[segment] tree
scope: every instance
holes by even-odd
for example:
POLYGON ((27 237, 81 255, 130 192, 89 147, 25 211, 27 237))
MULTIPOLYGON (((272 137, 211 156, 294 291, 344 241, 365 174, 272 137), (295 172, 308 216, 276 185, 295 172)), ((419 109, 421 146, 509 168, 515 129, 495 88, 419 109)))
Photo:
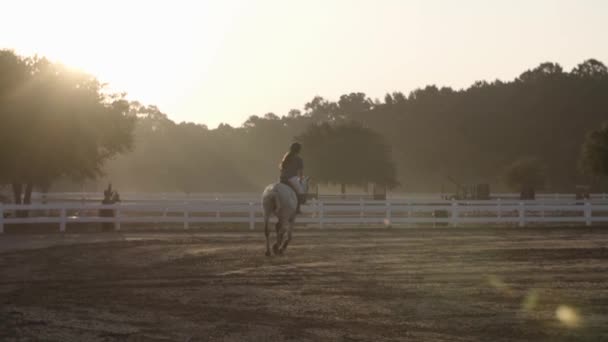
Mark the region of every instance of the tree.
POLYGON ((132 146, 132 133, 135 118, 129 114, 129 103, 120 95, 103 93, 103 86, 93 77, 38 57, 24 58, 16 55, 11 51, 1 50, 0 55, 0 75, 11 75, 0 87, 0 147, 3 158, 0 174, 0 183, 12 184, 15 203, 30 204, 32 191, 35 186, 46 187, 62 176, 77 179, 94 178, 102 174, 103 164, 117 154, 127 151, 132 146))
POLYGON ((384 104, 389 106, 394 104, 395 101, 394 100, 392 95, 388 93, 387 93, 384 98, 384 104))
POLYGON ((364 93, 358 92, 360 93, 351 93, 347 95, 342 95, 337 103, 338 107, 338 115, 335 119, 345 119, 354 114, 368 112, 373 108, 373 101, 367 97, 364 93))
POLYGON ((300 110, 296 109, 292 109, 288 111, 287 118, 291 119, 295 119, 300 118, 302 114, 300 110))
POLYGON ((309 102, 305 104, 305 116, 306 116, 317 122, 327 121, 333 119, 337 113, 338 109, 338 105, 334 102, 330 102, 319 96, 316 96, 309 102))
POLYGON ((593 78, 597 79, 604 78, 608 77, 608 68, 602 63, 594 59, 590 59, 580 64, 575 68, 573 69, 572 74, 579 77, 584 78, 593 78))
POLYGON ((546 62, 541 64, 536 68, 525 72, 520 75, 519 80, 524 82, 528 82, 552 78, 563 75, 563 68, 559 64, 555 63, 546 62))
POLYGON ((370 182, 391 187, 396 186, 395 167, 392 161, 390 149, 384 140, 382 136, 357 122, 352 122, 330 124, 326 122, 312 125, 301 135, 295 139, 303 144, 303 154, 307 160, 306 173, 319 183, 334 184, 341 184, 344 190, 344 185, 363 185, 370 182))
POLYGON ((545 167, 539 159, 531 157, 528 157, 517 160, 508 167, 505 173, 505 181, 509 187, 515 191, 522 191, 522 197, 528 197, 523 194, 531 191, 533 197, 534 191, 542 189, 546 180, 545 167))
POLYGON ((581 153, 579 161, 579 168, 584 174, 594 176, 608 176, 608 122, 606 122, 598 129, 588 133, 581 149, 581 153))

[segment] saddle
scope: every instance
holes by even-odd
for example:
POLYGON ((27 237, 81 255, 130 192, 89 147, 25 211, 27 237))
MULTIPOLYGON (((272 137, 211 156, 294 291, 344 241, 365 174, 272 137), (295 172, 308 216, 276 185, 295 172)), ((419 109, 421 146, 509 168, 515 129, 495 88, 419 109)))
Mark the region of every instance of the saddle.
POLYGON ((296 196, 297 204, 296 210, 296 214, 302 214, 301 209, 300 209, 302 204, 306 204, 306 194, 299 194, 297 190, 294 187, 288 180, 284 179, 280 179, 280 183, 287 185, 291 189, 293 190, 296 196))
POLYGON ((298 198, 298 204, 306 204, 307 196, 306 194, 299 194, 298 192, 288 180, 284 179, 280 179, 280 183, 284 184, 290 187, 296 194, 297 200, 298 198))

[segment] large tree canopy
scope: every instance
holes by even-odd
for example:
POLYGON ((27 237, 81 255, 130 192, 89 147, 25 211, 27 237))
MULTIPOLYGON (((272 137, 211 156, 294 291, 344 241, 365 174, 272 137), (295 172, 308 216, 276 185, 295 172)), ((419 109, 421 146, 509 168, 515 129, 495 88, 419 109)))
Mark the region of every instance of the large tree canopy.
POLYGON ((0 170, 0 183, 13 185, 16 203, 29 203, 29 197, 34 186, 48 187, 53 181, 61 177, 81 179, 92 178, 101 175, 103 163, 115 155, 128 150, 132 143, 132 132, 135 118, 129 114, 129 103, 119 95, 104 94, 102 85, 92 76, 40 58, 23 58, 10 51, 0 50, 0 155, 2 159, 0 170), (25 198, 21 198, 23 190, 25 198))
POLYGON ((391 187, 397 184, 395 177, 395 168, 392 161, 390 148, 385 142, 382 136, 357 122, 348 122, 332 124, 326 123, 312 125, 301 135, 296 139, 303 144, 303 154, 307 160, 306 173, 318 182, 322 183, 356 185, 362 185, 370 182, 391 187))
POLYGON ((593 176, 608 176, 608 123, 604 123, 599 129, 591 131, 587 136, 582 146, 581 155, 579 165, 581 169, 585 174, 593 176))

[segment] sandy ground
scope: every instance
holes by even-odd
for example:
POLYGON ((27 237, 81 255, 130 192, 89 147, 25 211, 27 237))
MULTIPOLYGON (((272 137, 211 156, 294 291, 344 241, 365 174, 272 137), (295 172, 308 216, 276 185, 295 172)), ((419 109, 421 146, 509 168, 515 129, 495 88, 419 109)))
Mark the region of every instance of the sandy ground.
POLYGON ((371 230, 320 230, 297 231, 292 245, 284 257, 264 257, 262 232, 167 234, 162 233, 14 235, 0 235, 0 341, 608 341, 608 229, 452 229, 371 230))

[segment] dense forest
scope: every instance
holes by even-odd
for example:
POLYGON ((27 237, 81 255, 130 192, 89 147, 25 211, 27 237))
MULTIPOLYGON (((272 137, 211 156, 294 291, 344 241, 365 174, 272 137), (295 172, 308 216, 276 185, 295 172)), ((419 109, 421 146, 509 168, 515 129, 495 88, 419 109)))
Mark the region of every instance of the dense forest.
MULTIPOLYGON (((495 191, 506 190, 503 179, 506 167, 520 158, 536 158, 545 165, 547 172, 546 191, 572 192, 576 184, 594 184, 594 191, 608 190, 604 184, 584 177, 577 166, 582 144, 588 132, 601 126, 608 118, 608 69, 601 62, 590 59, 568 72, 556 63, 545 63, 524 72, 512 81, 479 81, 466 89, 458 90, 433 86, 417 89, 406 95, 400 92, 389 93, 381 100, 368 98, 365 94, 357 92, 343 95, 335 102, 316 96, 301 109, 294 109, 281 116, 271 113, 250 117, 239 128, 223 124, 215 129, 208 129, 205 125, 190 123, 176 123, 154 106, 131 103, 131 112, 137 119, 135 131, 135 146, 132 152, 118 156, 107 164, 105 178, 83 185, 89 190, 100 190, 109 180, 121 191, 182 191, 187 192, 256 191, 277 178, 277 163, 289 144, 312 124, 356 121, 381 135, 390 147, 400 191, 413 192, 439 192, 444 185, 447 191, 454 188, 446 177, 451 177, 463 183, 490 183, 495 191)), ((80 190, 81 184, 62 182, 54 188, 80 190)), ((308 164, 315 162, 308 159, 304 145, 303 156, 308 164)))

